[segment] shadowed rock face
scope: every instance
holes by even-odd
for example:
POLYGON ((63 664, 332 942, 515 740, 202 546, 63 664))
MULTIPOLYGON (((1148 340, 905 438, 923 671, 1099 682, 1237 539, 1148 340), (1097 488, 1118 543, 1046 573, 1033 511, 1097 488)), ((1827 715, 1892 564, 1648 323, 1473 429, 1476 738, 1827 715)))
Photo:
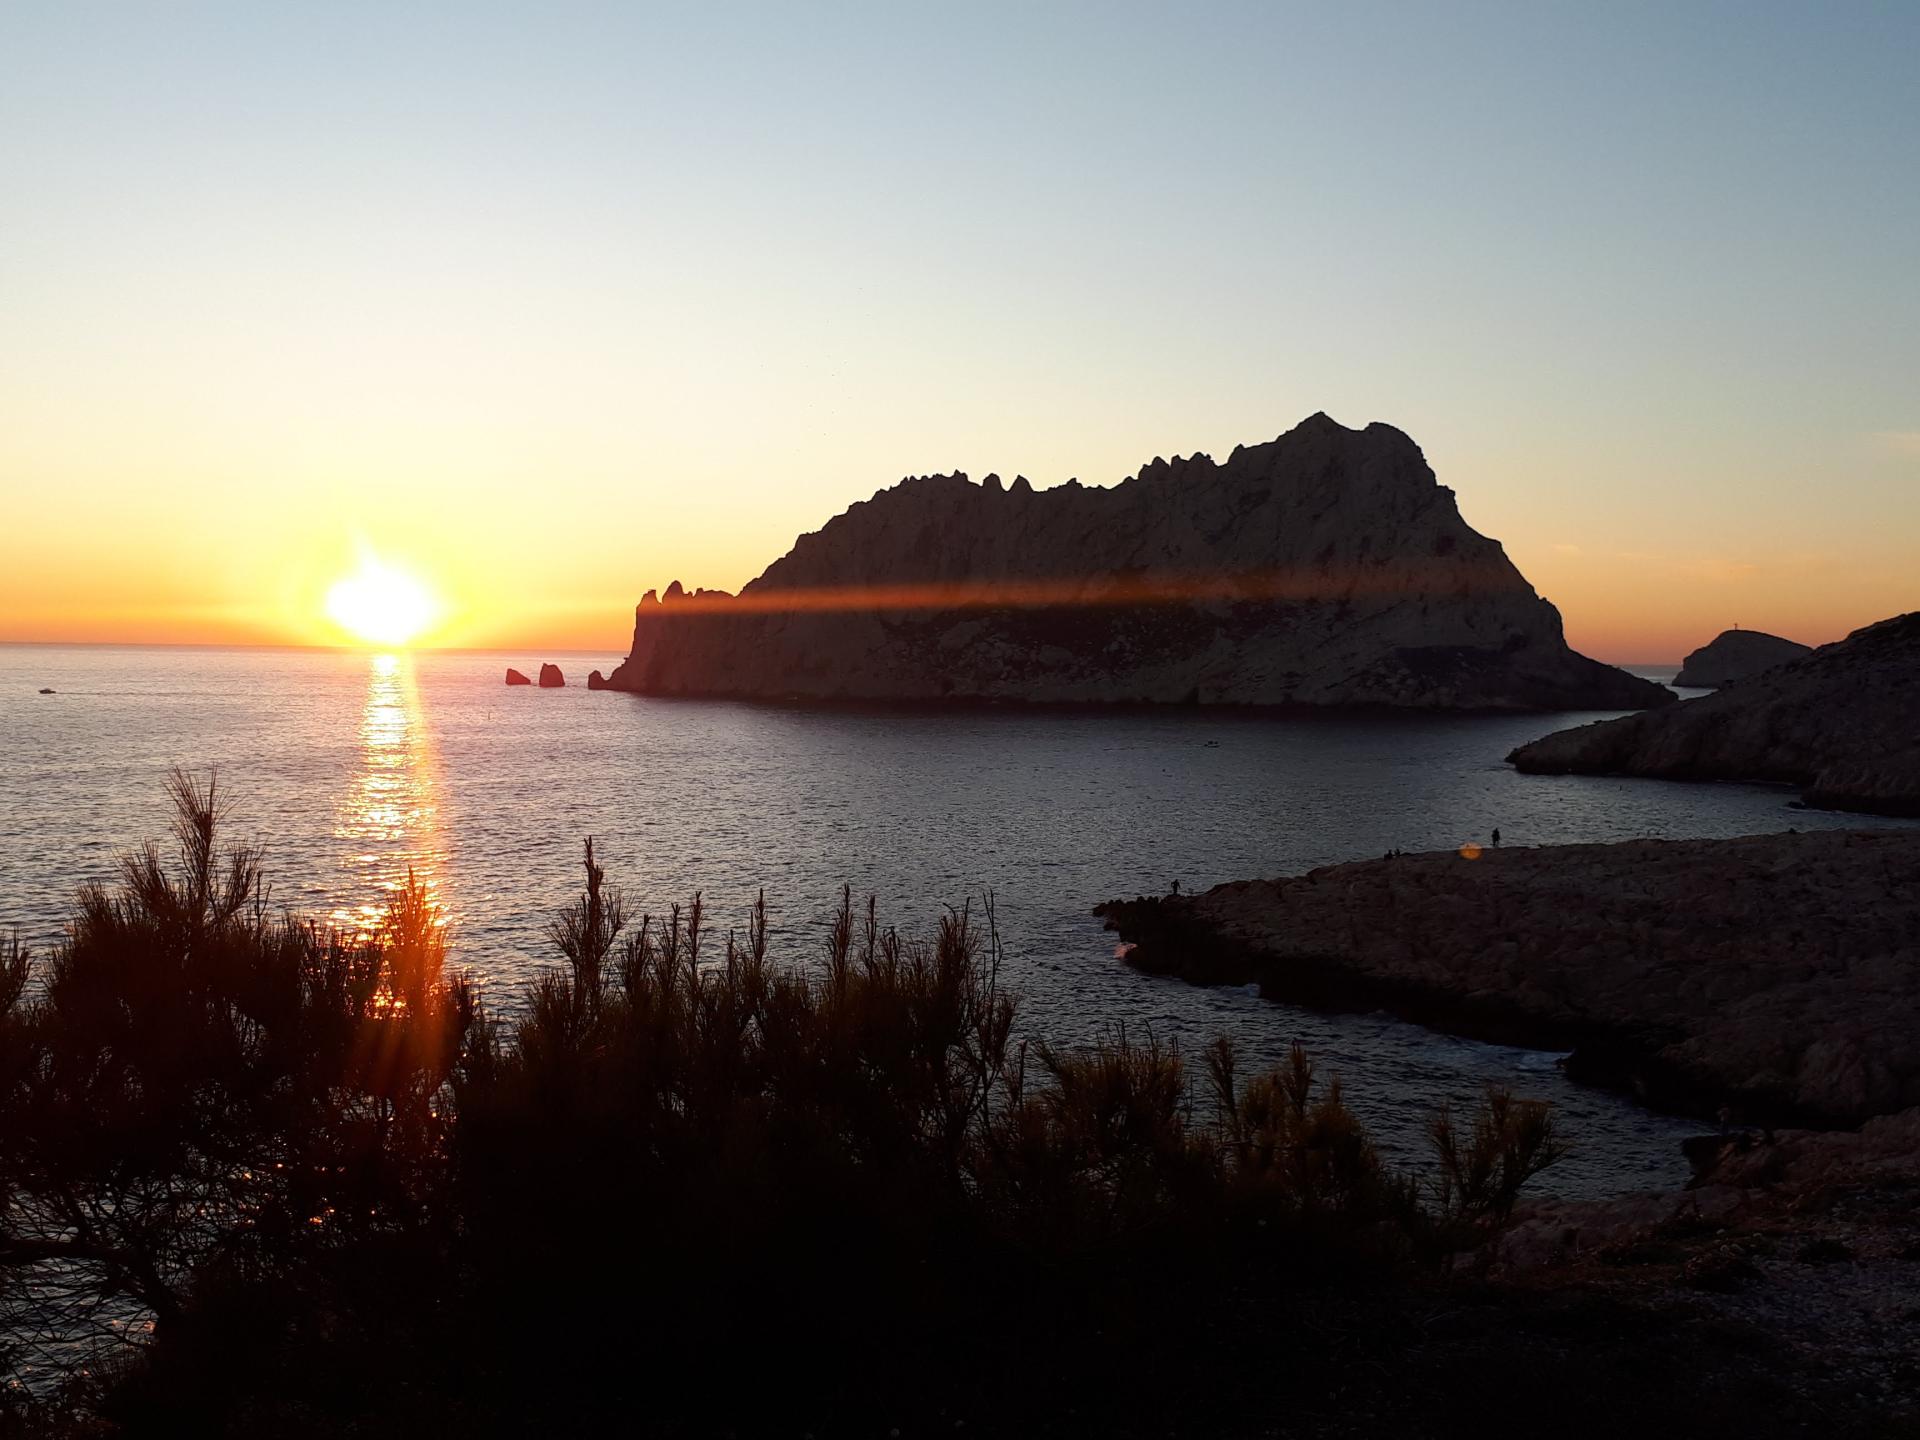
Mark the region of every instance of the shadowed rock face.
POLYGON ((505 682, 508 686, 524 685, 532 685, 532 680, 523 673, 513 668, 507 668, 505 682))
POLYGON ((739 594, 650 590, 637 609, 632 651, 608 686, 650 694, 772 698, 1284 705, 1515 709, 1636 708, 1669 702, 1671 692, 1570 651, 1556 610, 1534 592, 1496 543, 1469 528, 1409 437, 1382 423, 1354 431, 1318 414, 1270 444, 1237 448, 1223 465, 1204 456, 1155 462, 1113 488, 969 482, 963 474, 906 479, 807 535, 739 594))
POLYGON ((1687 656, 1673 684, 1684 687, 1715 688, 1741 680, 1810 653, 1810 647, 1764 632, 1745 630, 1728 630, 1687 656))
POLYGON ((1558 732, 1514 751, 1508 759, 1525 772, 1624 774, 1691 780, 1775 781, 1805 786, 1807 804, 1884 814, 1920 814, 1920 612, 1913 612, 1858 630, 1844 639, 1707 696, 1686 701, 1658 714, 1630 716, 1558 732))
POLYGON ((564 688, 565 684, 564 674, 559 667, 550 663, 544 663, 540 666, 538 685, 542 688, 564 688))
POLYGON ((1567 1065, 1574 1077, 1628 1090, 1657 1105, 1711 1116, 1725 1102, 1752 1119, 1850 1125, 1920 1103, 1920 830, 1888 830, 1485 850, 1474 860, 1447 851, 1326 867, 1299 877, 1225 884, 1192 898, 1145 898, 1101 907, 1139 967, 1204 983, 1257 983, 1271 999, 1341 1010, 1386 1009, 1423 1024, 1495 1041, 1574 1051, 1567 1065))

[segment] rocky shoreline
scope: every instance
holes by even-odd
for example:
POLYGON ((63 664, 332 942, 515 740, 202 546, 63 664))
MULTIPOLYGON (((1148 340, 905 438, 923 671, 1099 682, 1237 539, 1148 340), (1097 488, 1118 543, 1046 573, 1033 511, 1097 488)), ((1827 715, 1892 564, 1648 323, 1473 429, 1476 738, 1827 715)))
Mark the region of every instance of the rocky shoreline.
POLYGON ((1500 1043, 1568 1051, 1572 1077, 1624 1091, 1659 1109, 1766 1124, 1844 1127, 1920 1105, 1920 830, 1891 829, 1680 841, 1427 853, 1326 867, 1300 877, 1229 883, 1192 897, 1141 897, 1098 907, 1138 968, 1203 984, 1259 984, 1263 996, 1329 1010, 1384 1010, 1436 1029, 1500 1043))
POLYGON ((1613 1305, 1642 1323, 1721 1336, 1724 1354, 1702 1367, 1746 1388, 1760 1377, 1739 1372, 1738 1355, 1765 1356, 1765 1371, 1787 1394, 1831 1413, 1825 1427, 1835 1433, 1911 1433, 1920 1383, 1920 1114, 1914 1109, 1870 1121, 1857 1132, 1793 1132, 1704 1136, 1693 1149, 1697 1178, 1685 1191, 1626 1195, 1603 1201, 1543 1201, 1524 1205, 1487 1252, 1466 1260, 1506 1294, 1552 1294, 1577 1309, 1613 1305))
POLYGON ((1869 813, 1920 816, 1920 611, 1858 629, 1843 640, 1728 684, 1714 694, 1685 701, 1659 712, 1624 717, 1560 731, 1515 750, 1508 758, 1521 772, 1540 774, 1617 774, 1681 780, 1768 781, 1801 786, 1808 806, 1869 813))

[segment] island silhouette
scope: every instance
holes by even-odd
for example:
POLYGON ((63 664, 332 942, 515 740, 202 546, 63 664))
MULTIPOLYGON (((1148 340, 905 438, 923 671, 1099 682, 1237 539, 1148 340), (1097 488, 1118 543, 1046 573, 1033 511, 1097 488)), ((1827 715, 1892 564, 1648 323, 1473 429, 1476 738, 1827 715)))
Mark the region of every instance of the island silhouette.
POLYGON ((1557 609, 1538 595, 1495 541, 1470 528, 1410 437, 1385 423, 1352 430, 1320 412, 1268 443, 1238 447, 1220 464, 1203 455, 1153 462, 1111 489, 1069 483, 1049 490, 956 474, 907 479, 833 518, 735 595, 673 584, 640 600, 629 657, 606 678, 606 687, 646 694, 820 699, 1126 703, 1480 710, 1629 709, 1669 704, 1671 691, 1570 650, 1557 609))

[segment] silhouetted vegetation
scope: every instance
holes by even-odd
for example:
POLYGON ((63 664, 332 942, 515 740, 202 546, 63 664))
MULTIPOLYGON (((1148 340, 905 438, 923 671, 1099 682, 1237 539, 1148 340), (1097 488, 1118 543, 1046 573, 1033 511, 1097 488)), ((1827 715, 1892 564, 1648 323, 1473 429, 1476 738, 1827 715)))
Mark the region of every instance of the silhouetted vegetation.
POLYGON ((1450 1116, 1435 1119, 1437 1172, 1423 1181, 1385 1165, 1357 1119, 1298 1049, 1280 1072, 1242 1079, 1230 1041, 1211 1046, 1197 1084, 1178 1048, 1119 1030, 1091 1050, 1058 1050, 1018 1035, 992 905, 949 911, 928 939, 904 938, 846 892, 814 962, 775 964, 762 897, 741 934, 713 935, 700 898, 634 920, 587 842, 584 890, 548 930, 563 964, 532 987, 512 1024, 491 1019, 446 960, 446 936, 421 885, 402 888, 376 935, 352 935, 272 911, 255 851, 221 845, 221 796, 181 776, 172 855, 150 846, 127 857, 117 886, 80 891, 65 940, 37 965, 14 943, 0 955, 0 1294, 11 1364, 32 1367, 39 1395, 133 1432, 431 1433, 643 1417, 666 1430, 772 1423, 795 1432, 836 1417, 983 1413, 1192 1353, 1223 1296, 1431 1274, 1504 1222, 1522 1185, 1560 1153, 1545 1107, 1493 1093, 1463 1135, 1450 1116))

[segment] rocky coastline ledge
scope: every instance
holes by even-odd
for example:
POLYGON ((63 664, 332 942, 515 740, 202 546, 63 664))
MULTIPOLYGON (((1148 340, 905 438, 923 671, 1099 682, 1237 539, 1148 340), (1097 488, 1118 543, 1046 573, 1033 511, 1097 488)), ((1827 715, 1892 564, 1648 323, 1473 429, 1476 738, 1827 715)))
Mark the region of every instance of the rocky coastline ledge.
POLYGON ((1223 464, 1202 455, 1153 462, 1112 488, 971 482, 963 473, 906 479, 806 535, 738 595, 670 586, 637 606, 631 651, 605 686, 643 694, 791 700, 1354 706, 1463 710, 1633 709, 1670 703, 1673 692, 1571 651, 1558 611, 1534 591, 1496 542, 1470 528, 1410 437, 1379 422, 1355 431, 1319 413, 1272 442, 1236 448, 1223 464))
POLYGON ((1840 641, 1655 714, 1628 716, 1557 732, 1513 751, 1508 758, 1522 772, 1544 774, 1615 774, 1686 780, 1769 781, 1799 785, 1809 806, 1869 813, 1920 816, 1920 612, 1911 612, 1858 630, 1840 641))
POLYGON ((1419 854, 1326 867, 1299 877, 1228 883, 1193 897, 1143 897, 1098 907, 1138 968, 1203 984, 1254 984, 1274 1000, 1333 1010, 1385 1010, 1430 1027, 1489 1041, 1568 1051, 1573 1078, 1623 1090, 1660 1109, 1765 1124, 1847 1127, 1920 1104, 1920 830, 1890 829, 1689 841, 1656 841, 1419 854))

